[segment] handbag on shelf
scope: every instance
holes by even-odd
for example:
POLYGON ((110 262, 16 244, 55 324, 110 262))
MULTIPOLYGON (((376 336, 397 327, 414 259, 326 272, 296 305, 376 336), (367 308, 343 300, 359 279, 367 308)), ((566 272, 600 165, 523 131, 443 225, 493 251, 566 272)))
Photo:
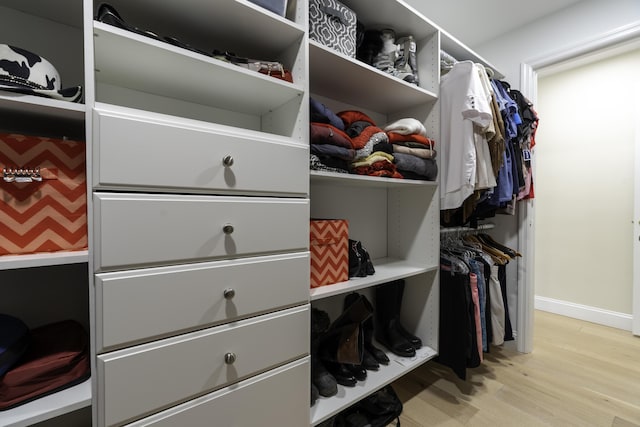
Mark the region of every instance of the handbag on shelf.
POLYGON ((28 328, 24 322, 18 318, 5 314, 0 313, 0 378, 15 364, 27 349, 29 342, 29 332, 28 328))
MULTIPOLYGON (((270 61, 240 57, 226 51, 223 55, 226 60, 235 65, 273 77, 293 83, 293 79, 291 71, 285 68, 282 63, 275 61, 270 61)), ((219 52, 214 52, 214 56, 220 56, 219 52)))
POLYGON ((90 377, 89 348, 88 334, 78 322, 71 320, 65 320, 36 328, 30 331, 30 342, 27 350, 17 362, 0 380, 0 410, 7 410, 44 396, 80 383, 90 377))

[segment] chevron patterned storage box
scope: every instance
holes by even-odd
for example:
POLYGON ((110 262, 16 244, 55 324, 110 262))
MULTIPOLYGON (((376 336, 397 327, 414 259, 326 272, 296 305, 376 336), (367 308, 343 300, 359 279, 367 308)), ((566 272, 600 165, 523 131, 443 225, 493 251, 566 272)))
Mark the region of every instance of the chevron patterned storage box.
POLYGON ((3 170, 3 178, 0 182, 0 255, 82 250, 87 248, 87 217, 85 155, 85 142, 22 135, 0 133, 0 166, 3 170))
POLYGON ((349 265, 348 250, 348 222, 345 220, 311 220, 310 225, 311 278, 310 284, 312 288, 331 284, 348 280, 348 269, 349 265))

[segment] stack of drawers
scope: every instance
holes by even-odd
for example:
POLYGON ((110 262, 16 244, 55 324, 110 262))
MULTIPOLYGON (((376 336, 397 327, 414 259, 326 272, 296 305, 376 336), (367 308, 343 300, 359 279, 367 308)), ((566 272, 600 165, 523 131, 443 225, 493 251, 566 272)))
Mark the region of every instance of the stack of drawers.
POLYGON ((290 179, 291 175, 307 177, 308 148, 279 137, 253 132, 236 132, 230 127, 100 104, 93 111, 94 183, 100 188, 93 193, 93 260, 94 264, 97 420, 100 426, 133 425, 175 426, 204 425, 281 425, 301 426, 309 423, 308 395, 309 385, 309 325, 308 180, 290 179), (286 170, 287 174, 276 174, 273 170, 286 170))

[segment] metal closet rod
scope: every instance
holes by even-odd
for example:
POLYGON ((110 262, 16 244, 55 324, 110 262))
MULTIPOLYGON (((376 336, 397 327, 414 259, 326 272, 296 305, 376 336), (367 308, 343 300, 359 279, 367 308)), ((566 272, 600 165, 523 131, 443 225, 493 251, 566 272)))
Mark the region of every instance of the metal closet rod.
POLYGON ((483 230, 493 229, 496 225, 492 223, 485 223, 483 224, 478 224, 477 227, 460 227, 440 228, 440 234, 455 233, 468 233, 475 232, 483 230))

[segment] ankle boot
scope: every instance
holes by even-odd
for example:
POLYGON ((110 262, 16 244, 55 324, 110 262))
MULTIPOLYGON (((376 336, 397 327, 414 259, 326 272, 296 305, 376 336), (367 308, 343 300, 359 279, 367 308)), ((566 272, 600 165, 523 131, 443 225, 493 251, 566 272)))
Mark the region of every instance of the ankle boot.
POLYGON ((397 303, 399 290, 396 281, 380 285, 375 288, 376 302, 376 322, 375 335, 377 340, 395 354, 404 357, 411 357, 415 356, 415 347, 398 331, 399 315, 399 304, 397 303))
MULTIPOLYGON (((372 315, 369 318, 362 322, 361 326, 363 333, 365 354, 366 352, 371 356, 380 364, 388 365, 389 360, 385 353, 373 344, 374 330, 374 320, 372 315)), ((355 293, 348 294, 345 298, 344 305, 346 307, 352 304, 359 298, 363 298, 370 307, 372 305, 365 296, 355 293)), ((366 369, 377 370, 378 366, 374 365, 369 359, 367 365, 371 367, 366 369)))

